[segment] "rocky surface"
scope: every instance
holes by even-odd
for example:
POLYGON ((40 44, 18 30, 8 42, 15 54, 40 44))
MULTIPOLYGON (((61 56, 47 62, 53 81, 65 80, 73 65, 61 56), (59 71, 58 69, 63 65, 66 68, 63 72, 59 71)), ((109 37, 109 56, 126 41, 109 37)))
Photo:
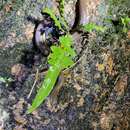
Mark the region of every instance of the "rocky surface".
MULTIPOLYGON (((0 129, 5 130, 130 130, 130 116, 130 75, 129 77, 130 69, 130 42, 129 33, 127 34, 122 32, 121 17, 130 16, 130 9, 129 0, 121 0, 117 1, 113 0, 107 1, 103 0, 92 2, 89 0, 90 6, 88 10, 90 16, 90 20, 95 21, 99 24, 108 28, 104 33, 94 31, 88 34, 78 34, 77 32, 73 34, 75 41, 75 47, 79 55, 77 63, 64 77, 63 87, 60 89, 56 99, 56 104, 51 105, 51 94, 46 100, 36 111, 31 114, 27 115, 26 110, 33 100, 36 93, 37 87, 45 76, 41 71, 47 68, 46 57, 44 56, 33 46, 32 41, 34 33, 35 24, 27 20, 28 15, 38 19, 43 19, 40 10, 45 6, 57 9, 58 7, 55 1, 45 0, 45 3, 41 0, 6 0, 8 1, 3 0, 0 4, 0 59, 0 75, 7 81, 0 80, 0 129), (39 78, 32 93, 30 98, 28 100, 28 95, 34 83, 37 70, 39 70, 39 78), (91 7, 94 3, 99 5, 91 7)), ((65 17, 71 27, 75 16, 75 8, 76 0, 71 1, 65 0, 65 17), (69 18, 73 19, 71 22, 69 18)))

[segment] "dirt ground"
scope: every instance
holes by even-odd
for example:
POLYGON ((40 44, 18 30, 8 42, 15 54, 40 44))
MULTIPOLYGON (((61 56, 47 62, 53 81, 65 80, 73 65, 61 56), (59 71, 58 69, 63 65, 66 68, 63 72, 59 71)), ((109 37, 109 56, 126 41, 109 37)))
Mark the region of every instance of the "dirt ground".
MULTIPOLYGON (((128 27, 128 33, 123 33, 123 25, 121 22, 121 18, 130 17, 130 4, 129 0, 88 0, 87 15, 89 15, 89 22, 94 22, 99 25, 104 26, 107 28, 104 32, 100 32, 94 31, 90 33, 80 33, 76 31, 72 34, 74 38, 74 47, 77 53, 76 65, 69 70, 64 76, 64 82, 62 82, 62 87, 56 95, 52 92, 42 105, 37 110, 31 114, 26 114, 27 109, 32 102, 36 94, 39 85, 44 78, 43 70, 46 70, 47 66, 47 57, 42 54, 39 50, 35 48, 33 41, 35 25, 32 21, 28 20, 30 16, 41 21, 43 18, 41 11, 42 8, 49 7, 54 8, 58 11, 55 1, 47 0, 1 0, 0 3, 0 130, 130 130, 130 28, 128 27), (29 99, 28 97, 31 89, 36 79, 36 74, 38 70, 38 80, 29 99), (54 103, 52 104, 51 99, 54 98, 54 103)), ((65 0, 65 18, 71 28, 74 22, 76 14, 76 4, 77 0, 65 0)), ((55 87, 53 91, 57 88, 55 87)))

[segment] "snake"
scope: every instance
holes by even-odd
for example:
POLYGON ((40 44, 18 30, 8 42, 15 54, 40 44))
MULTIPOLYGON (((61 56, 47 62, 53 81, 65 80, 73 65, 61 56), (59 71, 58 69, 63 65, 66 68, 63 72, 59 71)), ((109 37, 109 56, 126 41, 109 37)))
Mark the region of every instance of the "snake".
MULTIPOLYGON (((43 21, 42 19, 36 27, 34 37, 35 44, 40 51, 46 56, 48 56, 50 52, 50 49, 51 43, 57 42, 57 38, 58 40, 60 33, 59 35, 60 30, 55 27, 54 23, 51 18, 50 18, 46 16, 43 21)), ((79 6, 75 8, 79 8, 78 9, 79 14, 75 13, 78 15, 79 15, 78 20, 77 22, 76 18, 75 17, 75 22, 73 23, 78 23, 78 25, 85 25, 83 24, 88 23, 87 11, 86 7, 87 9, 87 5, 88 1, 87 3, 88 0, 78 0, 76 5, 74 6, 78 6, 77 5, 79 6)), ((76 28, 78 27, 73 28, 72 26, 72 31, 70 28, 70 31, 74 32, 75 28, 76 28)), ((76 30, 77 32, 77 29, 76 30)))

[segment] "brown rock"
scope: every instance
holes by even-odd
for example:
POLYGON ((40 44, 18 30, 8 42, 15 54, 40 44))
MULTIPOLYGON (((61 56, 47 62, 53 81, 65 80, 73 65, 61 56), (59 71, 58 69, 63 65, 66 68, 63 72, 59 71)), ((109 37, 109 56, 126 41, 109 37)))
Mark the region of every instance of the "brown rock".
POLYGON ((15 78, 19 81, 23 81, 23 78, 24 80, 28 72, 26 67, 24 66, 26 65, 20 64, 14 64, 16 65, 12 66, 11 71, 11 73, 14 77, 15 75, 15 78))
POLYGON ((21 113, 23 110, 23 106, 25 102, 25 100, 24 99, 20 99, 20 101, 15 105, 13 106, 15 107, 13 111, 14 115, 14 119, 15 119, 17 123, 24 125, 28 122, 27 121, 25 117, 23 116, 25 115, 21 115, 21 113))
POLYGON ((11 74, 17 76, 21 75, 22 74, 25 67, 23 64, 15 64, 11 69, 11 74))

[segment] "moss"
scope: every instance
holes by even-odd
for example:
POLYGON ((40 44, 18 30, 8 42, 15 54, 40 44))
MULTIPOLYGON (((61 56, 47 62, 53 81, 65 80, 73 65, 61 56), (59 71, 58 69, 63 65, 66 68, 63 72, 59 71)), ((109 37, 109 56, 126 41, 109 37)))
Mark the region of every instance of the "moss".
POLYGON ((129 0, 109 0, 109 14, 111 18, 117 20, 122 17, 125 16, 127 16, 130 11, 130 7, 129 9, 130 5, 130 4, 129 0))

